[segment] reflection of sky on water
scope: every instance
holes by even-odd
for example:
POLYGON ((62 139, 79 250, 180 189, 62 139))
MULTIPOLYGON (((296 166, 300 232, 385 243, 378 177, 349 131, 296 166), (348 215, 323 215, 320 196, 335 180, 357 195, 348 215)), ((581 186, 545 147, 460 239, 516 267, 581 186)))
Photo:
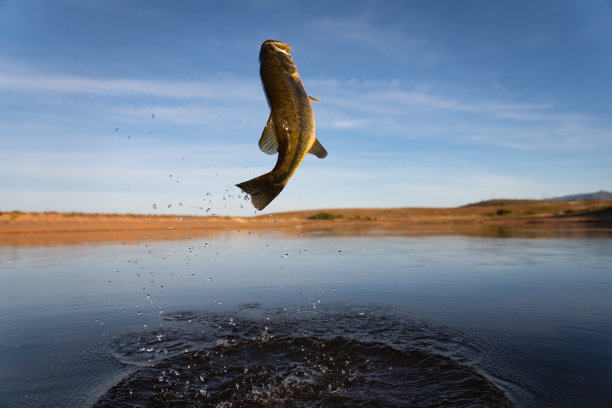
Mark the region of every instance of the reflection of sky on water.
POLYGON ((425 311, 451 315, 457 311, 463 321, 476 322, 489 316, 495 320, 500 313, 507 314, 507 325, 517 319, 517 324, 530 316, 547 316, 553 320, 589 321, 592 316, 610 310, 611 279, 609 275, 612 251, 608 239, 525 239, 499 240, 482 238, 442 237, 290 238, 284 235, 251 236, 228 233, 209 240, 169 241, 132 246, 112 245, 1 249, 0 255, 3 259, 2 297, 5 308, 16 311, 45 305, 43 313, 67 313, 72 309, 102 312, 108 308, 127 312, 150 303, 145 296, 150 295, 157 306, 162 308, 207 307, 207 302, 222 298, 229 305, 251 301, 277 303, 300 301, 294 294, 302 293, 302 302, 312 297, 323 297, 327 300, 380 302, 420 307, 425 311))
MULTIPOLYGON (((301 291, 306 295, 323 295, 331 299, 346 301, 367 300, 445 309, 460 304, 463 312, 471 309, 481 315, 493 310, 534 315, 539 313, 562 314, 576 319, 611 305, 608 299, 611 279, 609 275, 612 252, 608 239, 541 239, 537 240, 521 239, 503 240, 457 237, 430 237, 408 238, 386 237, 291 239, 284 235, 250 236, 228 233, 209 240, 169 241, 132 246, 112 245, 0 249, 4 265, 2 292, 5 306, 18 312, 19 306, 52 305, 63 306, 78 305, 82 308, 99 310, 99 306, 126 309, 132 307, 127 303, 142 300, 149 294, 163 307, 201 307, 204 300, 210 300, 223 294, 236 297, 235 302, 245 302, 262 291, 269 302, 283 302, 283 292, 301 291)), ((53 308, 46 307, 47 313, 53 313, 53 308)))
POLYGON ((188 241, 167 241, 136 245, 96 245, 88 246, 1 248, 0 305, 5 312, 0 319, 1 361, 11 371, 4 371, 2 381, 10 385, 11 375, 26 376, 33 370, 45 369, 52 375, 60 375, 65 361, 78 357, 83 348, 125 331, 147 330, 164 324, 160 317, 181 310, 226 311, 246 303, 259 303, 266 307, 298 306, 308 309, 329 303, 384 304, 408 308, 436 321, 456 327, 506 333, 517 347, 584 370, 604 381, 610 380, 612 332, 612 247, 610 239, 499 239, 451 236, 421 237, 324 237, 312 238, 273 234, 262 235, 232 232, 188 241))

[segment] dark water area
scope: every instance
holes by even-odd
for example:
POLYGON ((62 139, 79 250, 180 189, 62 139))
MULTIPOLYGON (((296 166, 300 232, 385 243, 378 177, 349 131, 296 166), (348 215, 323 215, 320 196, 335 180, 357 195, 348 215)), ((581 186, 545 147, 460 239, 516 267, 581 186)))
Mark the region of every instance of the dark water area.
POLYGON ((322 307, 318 310, 280 309, 260 311, 260 305, 245 305, 232 315, 179 313, 167 319, 172 322, 172 329, 117 339, 110 349, 137 369, 106 393, 95 405, 100 407, 131 406, 136 402, 152 406, 191 406, 195 405, 238 406, 441 406, 512 406, 507 396, 469 365, 482 352, 465 338, 447 328, 431 327, 427 322, 390 308, 340 306, 322 307), (138 348, 145 350, 141 353, 132 353, 138 348))
POLYGON ((266 406, 565 407, 612 407, 612 229, 582 230, 578 236, 539 234, 532 226, 528 232, 508 232, 506 239, 461 235, 427 236, 347 236, 335 234, 296 234, 232 232, 179 241, 149 241, 134 245, 105 244, 50 247, 0 247, 0 305, 4 312, 0 317, 0 407, 266 406))

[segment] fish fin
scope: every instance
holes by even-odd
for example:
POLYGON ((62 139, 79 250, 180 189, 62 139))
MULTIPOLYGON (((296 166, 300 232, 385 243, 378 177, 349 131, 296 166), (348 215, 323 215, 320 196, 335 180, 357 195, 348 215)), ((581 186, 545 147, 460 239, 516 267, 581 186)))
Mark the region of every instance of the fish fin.
POLYGON ((254 207, 258 210, 263 210, 272 200, 278 196, 283 189, 285 185, 284 183, 278 183, 274 182, 274 178, 270 172, 263 175, 236 185, 238 187, 243 191, 251 196, 251 201, 254 207))
POLYGON ((313 154, 317 157, 321 159, 326 157, 328 154, 326 150, 316 138, 314 143, 308 152, 309 153, 313 154))
POLYGON ((272 117, 271 113, 266 125, 263 130, 262 135, 259 141, 259 146, 260 150, 267 154, 276 154, 279 150, 279 145, 274 124, 272 117))
POLYGON ((311 96, 308 96, 309 99, 314 102, 320 103, 320 99, 319 101, 318 99, 311 96))

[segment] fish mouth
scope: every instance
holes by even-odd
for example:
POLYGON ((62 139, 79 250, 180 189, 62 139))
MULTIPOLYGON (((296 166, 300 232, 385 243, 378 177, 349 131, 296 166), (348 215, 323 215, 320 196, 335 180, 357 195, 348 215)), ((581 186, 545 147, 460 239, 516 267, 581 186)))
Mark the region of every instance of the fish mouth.
POLYGON ((269 46, 273 48, 274 50, 286 53, 288 53, 292 50, 291 46, 281 41, 275 40, 268 40, 263 43, 263 46, 269 46))

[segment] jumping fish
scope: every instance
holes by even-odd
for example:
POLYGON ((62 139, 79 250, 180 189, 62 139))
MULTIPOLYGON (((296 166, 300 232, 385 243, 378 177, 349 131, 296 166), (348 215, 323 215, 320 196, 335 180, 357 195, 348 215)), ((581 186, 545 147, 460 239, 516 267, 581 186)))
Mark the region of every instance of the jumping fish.
POLYGON ((240 189, 251 196, 251 202, 257 210, 262 210, 280 193, 303 160, 307 152, 313 154, 319 158, 325 158, 328 153, 315 137, 315 122, 311 101, 320 102, 316 99, 307 95, 290 52, 292 47, 282 41, 267 40, 262 44, 259 57, 260 63, 260 74, 264 90, 271 112, 259 142, 259 149, 268 154, 278 153, 277 163, 271 171, 253 179, 237 184, 240 189))

